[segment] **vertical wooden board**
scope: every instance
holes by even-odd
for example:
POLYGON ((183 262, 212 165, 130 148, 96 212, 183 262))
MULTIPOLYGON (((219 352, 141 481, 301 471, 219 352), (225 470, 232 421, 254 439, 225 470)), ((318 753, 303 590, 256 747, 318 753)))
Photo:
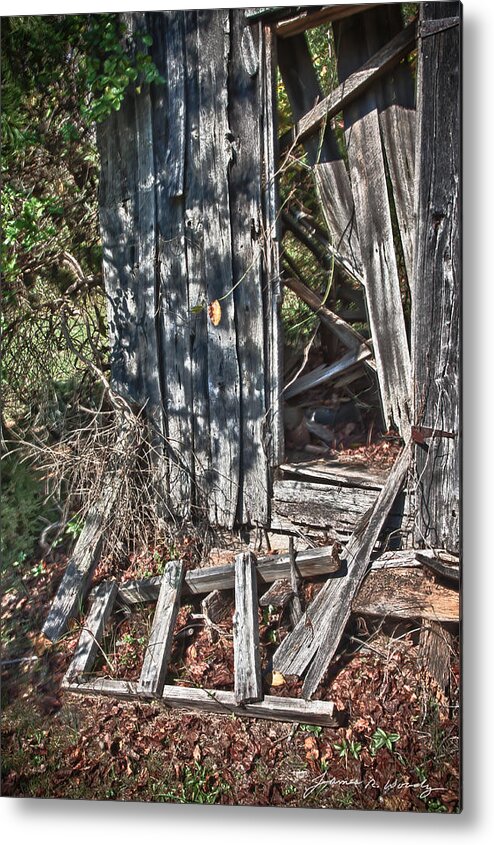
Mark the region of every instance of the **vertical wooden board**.
POLYGON ((64 678, 64 684, 91 672, 101 646, 105 628, 113 610, 118 591, 118 585, 116 581, 101 583, 96 589, 92 605, 83 628, 71 663, 64 678))
POLYGON ((262 135, 263 171, 264 275, 264 297, 266 320, 266 360, 267 364, 266 383, 267 410, 263 425, 263 438, 264 448, 272 468, 279 466, 284 457, 284 436, 282 406, 283 376, 283 336, 281 320, 282 294, 280 272, 280 229, 277 175, 278 165, 276 98, 276 41, 270 27, 264 27, 263 31, 260 72, 262 76, 262 135))
MULTIPOLYGON (((354 222, 354 210, 351 189, 346 168, 339 149, 335 135, 330 125, 326 125, 321 133, 316 136, 305 139, 304 144, 309 163, 315 167, 314 172, 323 212, 333 244, 359 275, 361 266, 357 229, 354 222)), ((279 67, 290 103, 294 120, 298 120, 308 112, 322 96, 305 35, 301 34, 280 41, 278 45, 279 67)))
POLYGON ((243 10, 233 10, 232 15, 231 49, 228 80, 229 96, 229 120, 232 137, 233 155, 229 175, 230 209, 232 233, 232 257, 237 344, 240 375, 240 401, 241 405, 240 436, 240 478, 238 519, 241 524, 259 523, 266 524, 268 515, 268 487, 267 458, 263 446, 263 424, 266 412, 265 389, 265 325, 262 289, 262 216, 261 194, 262 162, 260 115, 262 107, 261 89, 259 25, 254 28, 245 23, 243 10))
MULTIPOLYGON (((385 426, 395 425, 404 438, 408 437, 410 430, 411 404, 411 385, 410 360, 396 259, 376 96, 371 89, 344 110, 346 142, 365 281, 367 307, 374 348, 385 426)), ((338 60, 338 70, 341 83, 369 58, 365 29, 365 17, 366 13, 346 19, 334 26, 338 60)))
POLYGON ((185 14, 186 100, 186 124, 185 215, 185 244, 189 292, 190 346, 190 357, 192 392, 192 426, 194 487, 193 492, 194 506, 207 511, 208 492, 207 488, 211 465, 208 390, 208 361, 207 296, 204 259, 203 188, 199 138, 199 87, 198 68, 199 64, 198 47, 197 12, 190 10, 185 14))
MULTIPOLYGON (((419 40, 419 53, 417 197, 417 247, 413 289, 412 334, 414 396, 414 424, 453 433, 455 438, 433 437, 421 445, 416 445, 415 460, 417 476, 415 542, 419 546, 439 547, 458 553, 460 545, 460 444, 459 440, 460 410, 459 390, 460 380, 461 212, 460 180, 461 176, 461 29, 458 25, 419 40)), ((461 16, 461 4, 453 3, 425 3, 421 5, 421 25, 440 19, 461 16)))
POLYGON ((221 318, 217 325, 208 319, 208 389, 211 451, 211 471, 209 475, 209 518, 212 523, 232 528, 237 512, 240 462, 240 382, 233 292, 232 251, 228 175, 234 153, 228 117, 228 60, 230 49, 230 14, 228 10, 199 10, 198 15, 198 40, 200 99, 199 137, 203 185, 204 261, 208 303, 219 301, 221 309, 221 318))
POLYGON ((243 704, 262 700, 261 664, 260 666, 258 607, 256 563, 255 557, 250 553, 242 553, 235 559, 235 610, 233 618, 234 656, 234 692, 236 704, 243 704))
POLYGON ((154 87, 153 112, 156 182, 157 259, 159 278, 159 324, 161 355, 161 385, 166 417, 169 499, 172 512, 182 517, 189 515, 191 498, 192 450, 190 334, 190 318, 184 224, 185 90, 184 11, 153 14, 154 27, 155 63, 166 80, 166 85, 154 87))
POLYGON ((144 695, 158 696, 162 693, 166 677, 168 663, 173 643, 173 636, 175 623, 180 604, 180 597, 184 573, 184 566, 182 561, 172 561, 167 563, 162 580, 148 645, 146 650, 137 690, 144 695))
MULTIPOLYGON (((414 193, 416 126, 415 95, 415 84, 409 63, 404 60, 374 85, 377 100, 382 139, 391 184, 408 282, 412 284, 415 232, 415 210, 414 193)), ((366 13, 366 37, 369 53, 373 54, 404 29, 400 4, 387 4, 366 13)))
POLYGON ((101 164, 101 172, 99 194, 100 227, 103 251, 103 274, 107 303, 111 374, 112 384, 116 392, 133 401, 140 401, 137 329, 137 301, 135 283, 136 246, 135 231, 137 179, 137 147, 134 129, 135 115, 135 100, 133 92, 129 90, 119 111, 113 113, 98 127, 97 138, 101 164))

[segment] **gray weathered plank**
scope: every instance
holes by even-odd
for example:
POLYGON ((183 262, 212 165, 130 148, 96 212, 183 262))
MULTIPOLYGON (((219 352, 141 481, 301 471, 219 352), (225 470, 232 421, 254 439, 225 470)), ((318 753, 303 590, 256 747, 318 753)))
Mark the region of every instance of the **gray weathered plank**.
POLYGON ((209 483, 209 518, 212 523, 231 528, 235 522, 239 491, 240 457, 240 380, 235 321, 235 304, 233 294, 231 214, 229 196, 228 173, 234 154, 229 123, 228 104, 228 60, 231 44, 229 10, 198 11, 198 34, 200 101, 199 135, 203 185, 204 255, 208 302, 220 301, 221 319, 217 326, 208 319, 208 390, 210 414, 211 469, 209 483))
POLYGON ((323 383, 328 383, 334 380, 340 376, 358 367, 373 356, 372 350, 368 344, 364 343, 355 351, 348 352, 344 356, 334 363, 326 366, 322 364, 312 372, 304 375, 295 380, 293 383, 288 385, 283 394, 286 401, 310 389, 323 383))
POLYGON ((384 74, 409 53, 415 42, 416 34, 416 24, 414 22, 397 34, 357 70, 352 73, 348 78, 326 97, 319 102, 296 122, 292 128, 283 134, 279 142, 282 154, 292 144, 299 143, 319 128, 323 122, 333 117, 359 94, 378 78, 384 74))
MULTIPOLYGON (((182 591, 183 595, 195 595, 206 594, 214 590, 234 589, 235 583, 235 564, 231 563, 220 566, 210 567, 188 571, 185 575, 182 591)), ((296 565, 301 577, 306 578, 337 572, 340 564, 333 559, 333 544, 322 547, 296 552, 296 565)), ((126 604, 156 601, 159 591, 161 581, 159 577, 125 582, 120 585, 118 599, 126 604)), ((268 584, 280 579, 290 577, 290 559, 288 554, 259 558, 257 562, 257 579, 259 584, 268 584)))
POLYGON ((373 550, 388 514, 402 485, 409 467, 412 441, 408 441, 394 465, 384 486, 376 498, 372 508, 361 520, 341 555, 342 559, 346 558, 348 574, 342 578, 328 581, 308 607, 299 623, 283 641, 273 656, 273 668, 285 675, 302 675, 312 660, 304 682, 304 696, 310 698, 315 691, 335 652, 351 611, 351 602, 366 573, 373 550))
MULTIPOLYGON (((367 307, 374 348, 385 426, 396 426, 404 438, 408 438, 410 430, 411 402, 411 385, 410 360, 396 257, 376 96, 372 88, 344 109, 345 130, 348 158, 365 282, 367 307)), ((342 82, 369 57, 366 39, 364 14, 338 22, 335 37, 337 48, 339 77, 342 82)))
POLYGON ((64 683, 79 679, 83 676, 90 673, 99 652, 104 633, 105 627, 112 612, 118 591, 118 585, 116 581, 108 581, 102 583, 96 588, 92 605, 85 622, 76 648, 72 659, 64 678, 64 683))
POLYGON ((242 553, 235 559, 235 610, 233 618, 234 672, 234 692, 236 704, 242 704, 262 700, 261 666, 260 662, 258 606, 256 567, 255 557, 250 553, 242 553))
POLYGON ((376 468, 369 470, 364 466, 335 461, 285 463, 280 466, 286 480, 290 480, 287 476, 293 476, 292 480, 310 481, 318 483, 325 482, 329 484, 338 484, 348 487, 354 487, 380 490, 385 482, 386 478, 386 472, 376 468))
POLYGON ((42 632, 49 639, 55 642, 64 634, 70 618, 76 615, 80 608, 90 584, 93 572, 98 563, 104 538, 104 533, 116 502, 120 494, 126 475, 126 468, 133 459, 139 444, 140 436, 136 426, 124 422, 115 448, 110 457, 109 465, 101 485, 101 496, 89 510, 82 530, 67 566, 43 627, 42 632))
POLYGON ((248 27, 240 10, 231 20, 231 51, 229 65, 229 84, 231 93, 229 104, 229 121, 233 152, 231 164, 228 172, 232 237, 232 264, 235 310, 235 321, 240 378, 240 460, 238 521, 242 524, 267 524, 269 503, 267 463, 263 445, 263 427, 266 414, 265 379, 265 322, 263 302, 261 165, 262 161, 259 116, 262 112, 262 74, 259 69, 260 27, 248 27))
POLYGON ((166 677, 168 662, 173 642, 174 627, 180 604, 181 591, 184 574, 184 566, 182 561, 169 561, 163 574, 149 641, 145 652, 143 664, 138 685, 138 692, 143 695, 157 696, 161 694, 166 677))
MULTIPOLYGON (((460 384, 461 212, 461 101, 461 84, 460 25, 421 39, 419 54, 418 118, 419 124, 417 175, 417 250, 413 285, 412 342, 415 423, 457 435, 452 438, 431 438, 426 444, 416 445, 417 511, 415 530, 415 544, 443 548, 457 553, 460 547, 460 384)), ((461 3, 421 3, 421 18, 424 22, 461 15, 461 3)))
MULTIPOLYGON (((190 318, 184 225, 185 93, 184 11, 170 11, 163 15, 151 15, 155 22, 154 39, 155 63, 167 82, 165 86, 154 86, 153 111, 152 117, 156 181, 157 270, 159 281, 158 323, 162 361, 162 385, 167 427, 168 481, 170 506, 174 514, 184 517, 190 513, 192 462, 192 423, 191 418, 192 396, 190 356, 190 318)), ((152 319, 156 319, 156 309, 151 310, 148 305, 152 319)))
MULTIPOLYGON (((307 701, 287 697, 267 696, 260 702, 237 706, 233 692, 205 689, 193 689, 165 684, 162 696, 153 700, 162 702, 166 706, 208 713, 231 715, 334 727, 342 725, 345 713, 338 711, 333 701, 307 701)), ((71 683, 64 687, 66 691, 85 695, 106 695, 127 700, 135 700, 140 698, 136 682, 118 681, 103 678, 82 684, 71 683)))
POLYGON ((200 152, 199 125, 199 101, 197 12, 190 9, 185 16, 186 103, 186 160, 184 210, 186 255, 189 293, 190 319, 190 354, 192 393, 192 416, 194 487, 193 493, 194 503, 203 513, 207 511, 207 495, 208 480, 211 467, 211 451, 209 421, 208 380, 208 331, 207 294, 205 277, 203 223, 203 181, 200 152))
MULTIPOLYGON (((360 274, 361 260, 357 231, 353 224, 354 212, 352 193, 346 167, 340 152, 336 138, 328 122, 323 129, 321 138, 306 137, 304 145, 310 165, 320 168, 314 172, 319 172, 324 179, 324 185, 330 197, 321 204, 333 245, 356 272, 360 274)), ((280 70, 290 103, 294 121, 300 120, 322 96, 305 35, 298 35, 292 38, 279 42, 278 49, 280 70)))
POLYGON ((339 4, 326 6, 317 10, 312 10, 307 7, 303 11, 297 10, 292 13, 291 19, 279 22, 276 27, 276 33, 279 38, 288 38, 304 32, 308 29, 318 26, 325 22, 336 21, 348 16, 352 16, 377 4, 343 4, 339 4))
POLYGON ((450 660, 453 643, 451 634, 437 621, 426 620, 421 628, 419 643, 419 658, 423 667, 436 682, 443 692, 447 694, 450 683, 450 660))
POLYGON ((264 421, 263 444, 271 468, 277 467, 283 458, 284 450, 284 433, 282 409, 283 374, 283 335, 281 319, 282 296, 280 274, 280 245, 281 241, 277 176, 278 166, 276 96, 277 72, 276 40, 271 29, 267 26, 263 31, 261 63, 263 116, 262 130, 263 175, 264 189, 263 194, 264 230, 265 308, 267 325, 266 348, 267 374, 266 383, 267 411, 264 421))

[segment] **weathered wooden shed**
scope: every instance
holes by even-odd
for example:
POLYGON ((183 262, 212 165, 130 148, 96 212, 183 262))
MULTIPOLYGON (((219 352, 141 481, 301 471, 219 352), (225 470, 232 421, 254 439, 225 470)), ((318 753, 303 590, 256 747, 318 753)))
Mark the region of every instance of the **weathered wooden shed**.
MULTIPOLYGON (((330 575, 303 613, 295 613, 290 631, 272 656, 272 667, 284 675, 304 675, 303 698, 312 698, 334 655, 353 607, 373 605, 373 614, 411 617, 430 620, 423 630, 423 650, 432 672, 443 685, 449 658, 447 640, 434 624, 458 620, 458 593, 439 610, 429 592, 420 600, 420 581, 410 569, 388 584, 386 568, 425 565, 457 587, 460 546, 460 433, 461 7, 458 2, 418 3, 418 15, 405 22, 400 3, 134 13, 126 20, 139 50, 152 38, 150 55, 167 84, 135 87, 98 133, 101 158, 101 218, 114 390, 146 414, 154 465, 154 487, 164 513, 183 520, 205 515, 215 527, 253 526, 327 539, 323 547, 259 561, 244 553, 233 564, 185 573, 182 562, 169 562, 164 577, 99 588, 65 683, 67 690, 162 698, 170 704, 280 718, 306 718, 333 725, 333 704, 263 697, 257 635, 258 585, 291 578, 295 597, 297 576, 330 575), (314 310, 335 341, 333 362, 309 374, 309 384, 367 373, 377 388, 383 429, 393 428, 402 447, 390 472, 383 474, 338 463, 291 462, 284 440, 285 403, 307 386, 307 374, 285 383, 280 311, 284 288, 290 288, 314 310), (164 684, 180 593, 204 593, 235 587, 235 693, 185 690, 164 684), (87 682, 103 629, 116 601, 131 606, 140 601, 158 602, 139 684, 98 679, 87 682), (357 330, 347 313, 309 288, 282 251, 282 235, 289 229, 334 275, 334 285, 367 321, 367 337, 357 330), (309 214, 279 200, 280 163, 301 145, 326 225, 323 233, 309 214), (323 23, 331 28, 339 78, 328 95, 321 91, 305 32, 323 23), (293 113, 290 129, 278 133, 276 91, 281 77, 293 113), (401 549, 394 558, 376 556, 391 546, 401 549), (358 590, 373 565, 365 596, 358 590)), ((97 558, 98 532, 112 502, 87 522, 43 630, 52 640, 60 636, 88 586, 97 558)))
POLYGON ((366 341, 332 311, 325 318, 346 349, 334 372, 366 366, 377 374, 384 423, 415 443, 409 490, 414 493, 415 541, 459 550, 459 377, 460 7, 459 3, 419 3, 419 18, 404 26, 399 4, 340 4, 336 6, 153 12, 129 17, 137 45, 143 33, 152 35, 151 56, 167 84, 140 87, 128 93, 122 108, 104 125, 99 137, 102 164, 101 213, 106 288, 109 296, 113 384, 127 399, 145 408, 152 430, 160 488, 169 511, 185 518, 204 508, 213 525, 252 524, 288 528, 290 504, 306 526, 322 527, 316 513, 322 506, 325 525, 343 526, 368 508, 372 479, 345 482, 341 472, 327 473, 324 480, 291 473, 284 454, 280 242, 282 214, 276 187, 281 153, 303 142, 330 235, 336 269, 361 282, 371 337, 366 341), (340 85, 322 98, 304 32, 323 22, 333 27, 340 85), (407 337, 397 263, 393 218, 397 218, 412 306, 411 337, 407 337), (276 77, 279 68, 294 116, 293 130, 277 138, 276 77), (338 145, 331 118, 343 112, 345 151, 338 145), (412 72, 409 54, 416 56, 416 74, 412 72))

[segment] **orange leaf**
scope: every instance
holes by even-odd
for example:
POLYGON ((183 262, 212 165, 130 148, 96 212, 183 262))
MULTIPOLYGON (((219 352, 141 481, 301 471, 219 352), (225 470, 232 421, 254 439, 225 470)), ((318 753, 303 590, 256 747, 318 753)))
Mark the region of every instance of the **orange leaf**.
POLYGON ((213 325, 216 326, 220 324, 221 318, 222 313, 220 304, 217 299, 209 304, 208 309, 208 314, 213 325))

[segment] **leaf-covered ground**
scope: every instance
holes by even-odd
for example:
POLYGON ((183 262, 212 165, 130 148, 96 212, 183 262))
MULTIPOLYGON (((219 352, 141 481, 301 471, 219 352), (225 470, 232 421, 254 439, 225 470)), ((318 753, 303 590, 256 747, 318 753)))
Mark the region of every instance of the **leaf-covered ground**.
MULTIPOLYGON (((168 710, 153 703, 125 703, 105 697, 85 698, 61 692, 60 685, 79 635, 78 623, 58 645, 49 645, 39 634, 66 560, 61 551, 54 563, 35 562, 5 586, 2 601, 3 658, 2 667, 2 793, 6 796, 21 796, 305 807, 352 808, 451 813, 459 811, 459 663, 456 638, 452 658, 451 689, 448 701, 419 666, 417 625, 379 629, 352 618, 335 663, 315 696, 332 700, 349 715, 344 726, 336 729, 260 720, 168 710)), ((178 617, 170 670, 173 683, 232 689, 231 615, 227 614, 214 633, 203 626, 193 625, 195 606, 184 604, 178 617)), ((150 625, 150 611, 143 610, 115 621, 105 644, 106 653, 98 672, 137 679, 150 625)), ((260 613, 263 666, 269 668, 269 656, 283 632, 284 617, 270 609, 260 613)), ((264 691, 279 695, 300 695, 300 680, 287 678, 281 686, 269 687, 275 679, 265 670, 264 691)), ((128 561, 127 577, 156 571, 156 553, 128 561)), ((99 580, 111 574, 103 563, 98 572, 99 580)), ((306 585, 307 597, 318 585, 306 585)))

